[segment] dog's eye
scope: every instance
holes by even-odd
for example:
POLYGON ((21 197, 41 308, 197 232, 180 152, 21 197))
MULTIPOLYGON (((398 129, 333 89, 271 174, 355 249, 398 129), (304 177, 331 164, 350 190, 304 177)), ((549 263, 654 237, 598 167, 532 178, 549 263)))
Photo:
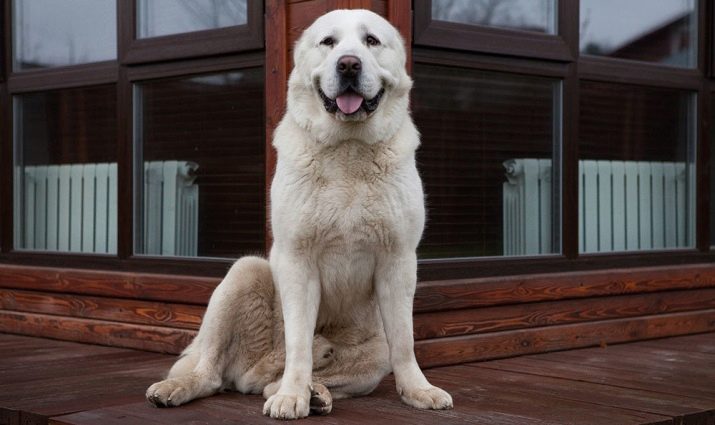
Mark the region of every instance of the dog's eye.
POLYGON ((372 46, 377 46, 381 44, 379 40, 374 36, 370 35, 369 34, 366 38, 366 41, 367 45, 372 46))
POLYGON ((331 47, 335 44, 335 41, 333 37, 327 36, 329 37, 325 37, 320 43, 321 45, 325 45, 331 47))

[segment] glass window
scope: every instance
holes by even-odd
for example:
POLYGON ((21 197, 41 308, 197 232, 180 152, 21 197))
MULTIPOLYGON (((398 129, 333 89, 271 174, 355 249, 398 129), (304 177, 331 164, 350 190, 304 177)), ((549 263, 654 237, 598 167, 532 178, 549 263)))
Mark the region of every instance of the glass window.
POLYGON ((14 70, 22 70, 78 64, 116 59, 117 53, 116 4, 114 0, 13 0, 14 70))
POLYGON ((579 245, 582 253, 694 247, 694 184, 695 94, 680 90, 595 82, 581 82, 579 168, 579 245))
POLYGON ((263 251, 265 232, 264 91, 262 67, 226 73, 143 82, 135 87, 135 146, 137 158, 135 163, 136 223, 135 249, 139 254, 178 256, 236 257, 243 253, 263 251))
POLYGON ((437 20, 476 25, 496 27, 552 34, 557 32, 556 18, 557 0, 432 0, 432 19, 437 20))
POLYGON ((560 101, 561 82, 554 79, 522 76, 416 63, 414 68, 413 115, 422 136, 422 144, 417 154, 418 166, 424 182, 427 204, 427 225, 418 255, 424 258, 549 254, 560 252, 560 101))
POLYGON ((696 0, 580 0, 580 50, 584 54, 615 58, 661 63, 681 67, 695 67, 697 63, 697 25, 696 0))
POLYGON ((117 253, 117 152, 116 91, 114 85, 101 86, 18 95, 14 99, 15 176, 15 227, 14 232, 15 248, 20 249, 98 253, 117 253))
POLYGON ((247 24, 247 0, 137 0, 137 38, 144 38, 153 37, 241 25, 247 24))

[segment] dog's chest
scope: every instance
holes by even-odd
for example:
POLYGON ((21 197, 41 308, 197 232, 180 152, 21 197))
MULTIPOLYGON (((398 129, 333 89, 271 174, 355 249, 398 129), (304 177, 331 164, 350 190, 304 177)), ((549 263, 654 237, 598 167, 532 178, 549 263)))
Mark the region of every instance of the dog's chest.
POLYGON ((303 232, 299 237, 300 243, 314 249, 354 251, 365 249, 384 248, 388 249, 395 244, 403 226, 406 191, 401 189, 399 174, 384 153, 375 154, 371 151, 367 153, 360 149, 337 153, 313 164, 316 168, 312 172, 312 177, 306 193, 307 201, 303 205, 301 228, 303 232))

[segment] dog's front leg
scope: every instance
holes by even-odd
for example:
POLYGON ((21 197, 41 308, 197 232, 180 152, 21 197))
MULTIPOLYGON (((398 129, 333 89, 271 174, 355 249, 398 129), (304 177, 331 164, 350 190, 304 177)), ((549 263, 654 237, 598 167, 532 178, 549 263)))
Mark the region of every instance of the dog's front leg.
POLYGON ((451 396, 443 390, 430 384, 418 366, 414 353, 413 322, 412 314, 413 300, 416 284, 416 274, 417 262, 415 252, 398 254, 391 253, 378 259, 375 282, 379 306, 390 351, 390 361, 395 377, 397 390, 405 404, 424 409, 451 409, 453 405, 451 396))
POLYGON ((279 290, 284 320, 286 356, 285 369, 278 392, 267 400, 263 409, 264 414, 279 419, 294 419, 308 416, 310 405, 312 373, 312 345, 320 299, 320 284, 317 269, 309 260, 300 256, 274 250, 271 255, 271 264, 275 281, 279 290))

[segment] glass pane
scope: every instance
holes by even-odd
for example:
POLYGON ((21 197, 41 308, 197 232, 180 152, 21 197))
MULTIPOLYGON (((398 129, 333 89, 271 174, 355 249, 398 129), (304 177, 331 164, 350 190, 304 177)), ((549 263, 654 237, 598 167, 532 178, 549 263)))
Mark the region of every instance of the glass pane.
POLYGON ((422 136, 422 144, 417 154, 418 166, 424 182, 427 202, 427 223, 419 254, 422 258, 529 255, 560 253, 560 148, 560 81, 553 79, 528 77, 416 63, 414 68, 413 115, 422 136))
POLYGON ((14 232, 15 248, 22 249, 114 254, 117 248, 117 152, 116 91, 114 85, 101 86, 18 95, 14 99, 15 178, 15 227, 14 232))
POLYGON ((580 0, 580 50, 584 54, 651 62, 656 62, 679 67, 695 67, 697 63, 697 25, 696 0, 580 0))
POLYGON ((579 245, 582 253, 694 247, 694 185, 695 95, 681 90, 655 88, 596 82, 583 82, 581 86, 579 168, 579 245))
POLYGON ((243 25, 247 23, 247 0, 137 0, 137 38, 144 38, 227 27, 232 26, 243 25))
POLYGON ((242 254, 263 251, 265 234, 264 89, 263 68, 252 68, 240 71, 210 75, 144 82, 135 88, 135 138, 137 158, 135 164, 136 226, 135 249, 140 254, 176 256, 236 257, 242 254))
POLYGON ((116 4, 114 0, 14 0, 12 4, 13 8, 14 70, 22 70, 70 65, 116 59, 117 53, 116 4))
POLYGON ((556 18, 557 0, 432 0, 432 9, 431 13, 432 19, 474 25, 488 26, 552 34, 557 32, 556 18))

